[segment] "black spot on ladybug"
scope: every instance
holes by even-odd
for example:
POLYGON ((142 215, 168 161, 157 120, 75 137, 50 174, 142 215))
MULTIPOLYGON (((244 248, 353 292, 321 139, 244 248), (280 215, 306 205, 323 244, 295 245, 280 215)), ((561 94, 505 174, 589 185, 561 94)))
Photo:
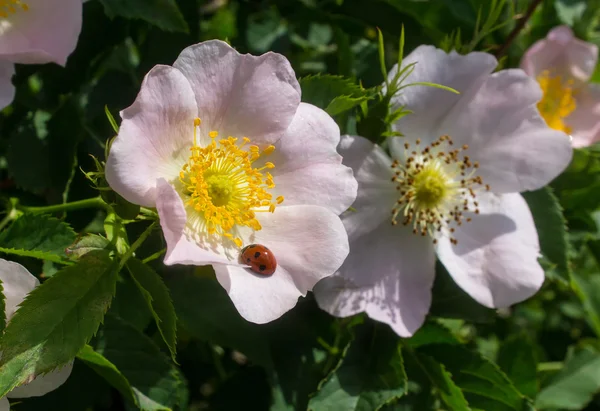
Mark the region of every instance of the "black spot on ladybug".
POLYGON ((250 249, 255 248, 255 245, 253 244, 248 246, 247 245, 247 249, 250 249))
POLYGON ((252 260, 249 258, 247 258, 247 262, 250 262, 252 260))
POLYGON ((261 257, 260 256, 261 253, 259 252, 255 252, 254 257, 255 258, 261 257))
POLYGON ((266 269, 266 265, 260 265, 259 268, 260 271, 264 271, 266 269))

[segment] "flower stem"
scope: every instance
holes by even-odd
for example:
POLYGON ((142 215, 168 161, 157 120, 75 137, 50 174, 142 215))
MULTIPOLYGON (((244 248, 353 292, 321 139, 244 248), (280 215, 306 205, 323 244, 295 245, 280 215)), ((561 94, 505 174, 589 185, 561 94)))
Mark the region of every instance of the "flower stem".
POLYGON ((124 266, 128 260, 128 259, 132 257, 134 253, 143 243, 149 236, 157 224, 157 220, 152 223, 146 229, 139 237, 122 256, 118 266, 120 271, 124 266))
POLYGON ((495 53, 495 57, 498 59, 503 56, 510 46, 515 39, 525 26, 527 22, 531 17, 534 12, 543 0, 533 0, 529 6, 525 13, 518 21, 514 28, 508 36, 505 41, 495 53))
POLYGON ((37 214, 42 213, 51 213, 65 211, 70 211, 83 209, 90 208, 98 208, 107 209, 108 205, 99 197, 92 198, 59 204, 47 206, 36 207, 18 206, 18 210, 19 209, 24 212, 37 214))
POLYGON ((163 249, 159 251, 154 253, 141 261, 145 264, 154 260, 162 256, 166 251, 166 249, 163 249))

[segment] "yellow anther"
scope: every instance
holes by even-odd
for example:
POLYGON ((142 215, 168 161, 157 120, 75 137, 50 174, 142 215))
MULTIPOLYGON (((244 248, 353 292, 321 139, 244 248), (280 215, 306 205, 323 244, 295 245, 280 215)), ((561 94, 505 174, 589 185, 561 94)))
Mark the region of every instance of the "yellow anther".
POLYGON ((544 71, 539 75, 537 79, 543 92, 543 96, 537 106, 541 115, 549 126, 554 129, 570 134, 572 130, 564 121, 576 108, 574 84, 573 80, 564 81, 561 76, 551 76, 548 71, 544 71))
POLYGON ((284 200, 284 197, 282 196, 278 196, 276 199, 277 204, 281 204, 284 200))
POLYGON ((16 13, 20 10, 25 12, 29 11, 29 6, 25 3, 20 0, 0 0, 0 18, 7 18, 11 15, 16 13))
POLYGON ((194 121, 194 126, 197 127, 201 125, 201 119, 199 118, 195 118, 194 121))
POLYGON ((265 155, 269 155, 270 154, 275 150, 275 146, 271 145, 268 146, 268 147, 263 150, 263 152, 265 155))
POLYGON ((252 152, 259 152, 259 147, 255 145, 251 145, 250 147, 249 145, 249 150, 252 152))
POLYGON ((272 162, 267 162, 264 167, 268 169, 272 169, 276 167, 275 166, 272 162))
POLYGON ((209 133, 209 137, 213 139, 217 137, 218 137, 218 132, 216 131, 210 131, 209 133))

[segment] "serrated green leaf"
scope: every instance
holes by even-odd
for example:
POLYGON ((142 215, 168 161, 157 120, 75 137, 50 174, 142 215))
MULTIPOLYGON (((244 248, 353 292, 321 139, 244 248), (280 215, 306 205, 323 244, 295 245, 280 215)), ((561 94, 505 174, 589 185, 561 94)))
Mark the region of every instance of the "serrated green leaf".
POLYGON ((497 365, 483 357, 479 353, 458 345, 436 344, 421 347, 416 351, 420 354, 427 355, 444 365, 445 369, 452 375, 452 379, 463 392, 466 399, 471 407, 487 411, 505 411, 509 410, 522 411, 527 406, 528 402, 518 391, 508 378, 497 365))
POLYGON ((497 363, 510 379, 519 391, 530 398, 535 398, 538 392, 537 369, 537 361, 534 347, 525 335, 515 335, 502 342, 498 354, 497 363))
POLYGON ((103 250, 110 246, 110 242, 106 238, 96 234, 89 234, 82 237, 75 241, 75 242, 65 249, 65 253, 70 257, 76 258, 80 258, 84 255, 92 251, 96 251, 103 250))
POLYGON ((561 206, 553 192, 552 188, 547 187, 535 191, 522 193, 531 210, 539 237, 541 252, 550 262, 556 266, 555 271, 563 282, 567 283, 571 272, 569 258, 569 246, 567 236, 566 221, 563 215, 561 206))
POLYGON ((95 351, 91 346, 86 345, 77 353, 77 358, 82 361, 122 394, 124 398, 139 407, 139 404, 131 386, 129 382, 118 369, 116 366, 103 356, 95 351))
POLYGON ((470 411, 471 409, 461 390, 454 382, 450 373, 446 370, 444 366, 430 357, 425 355, 416 354, 416 358, 417 362, 436 389, 442 401, 453 411, 470 411))
POLYGON ((573 272, 571 276, 571 285, 576 294, 582 302, 585 311, 587 315, 585 319, 589 323, 591 328, 593 329, 597 336, 600 336, 600 276, 596 275, 591 275, 587 276, 583 273, 577 272, 573 272))
POLYGON ((224 289, 217 281, 210 267, 197 268, 195 272, 173 272, 164 279, 170 291, 178 319, 183 327, 188 333, 196 338, 240 351, 253 361, 264 366, 271 366, 271 361, 268 344, 259 326, 248 322, 240 316, 224 289))
POLYGON ((369 91, 354 83, 353 80, 341 76, 327 75, 316 75, 304 77, 300 79, 300 84, 302 91, 302 101, 312 104, 325 110, 331 115, 338 115, 360 104, 369 98, 369 91))
POLYGON ((188 26, 175 0, 100 0, 105 9, 105 13, 110 17, 119 16, 131 19, 140 19, 156 26, 165 31, 182 32, 186 33, 189 32, 188 26))
POLYGON ((407 378, 404 368, 402 353, 398 336, 385 326, 367 324, 358 328, 356 338, 346 350, 342 359, 335 370, 320 384, 318 393, 309 401, 309 410, 352 411, 374 411, 379 409, 385 404, 406 394, 407 390, 407 378))
POLYGON ((136 329, 131 325, 110 314, 106 316, 104 324, 99 331, 94 343, 94 350, 103 356, 115 366, 129 382, 142 410, 151 411, 178 409, 184 409, 187 401, 187 388, 183 377, 175 367, 154 343, 151 339, 136 329))
POLYGON ((542 389, 536 399, 535 403, 536 409, 554 409, 577 410, 583 409, 586 405, 600 389, 600 353, 587 348, 578 352, 566 362, 564 367, 552 380, 549 385, 542 389))
POLYGON ((0 233, 0 248, 2 252, 51 260, 57 262, 61 262, 66 255, 65 249, 75 241, 76 235, 72 228, 65 223, 53 217, 45 215, 26 214, 19 218, 7 229, 0 233))
POLYGON ((176 361, 176 346, 177 342, 176 331, 176 325, 177 319, 172 301, 169 292, 162 279, 153 269, 136 259, 133 258, 128 261, 127 266, 132 278, 138 287, 144 297, 149 309, 152 314, 163 339, 170 351, 173 361, 176 361))
POLYGON ((11 389, 37 375, 45 373, 72 360, 79 351, 90 339, 96 331, 114 295, 117 276, 116 266, 110 258, 107 252, 96 252, 85 255, 77 264, 64 268, 30 293, 22 303, 6 328, 4 334, 0 340, 0 350, 3 354, 0 363, 0 397, 4 396, 11 389))
POLYGON ((416 348, 420 346, 431 344, 458 344, 460 343, 452 333, 445 327, 438 323, 429 321, 425 324, 409 339, 405 340, 405 344, 411 347, 416 348))

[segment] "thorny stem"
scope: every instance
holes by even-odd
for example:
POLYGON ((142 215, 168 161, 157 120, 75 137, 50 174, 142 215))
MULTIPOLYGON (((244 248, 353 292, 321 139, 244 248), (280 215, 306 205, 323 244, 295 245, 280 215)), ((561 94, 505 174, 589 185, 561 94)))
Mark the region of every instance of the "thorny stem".
POLYGON ((128 259, 132 257, 134 253, 143 243, 149 236, 157 224, 157 220, 152 223, 146 229, 139 237, 130 247, 123 255, 119 263, 119 270, 121 270, 124 266, 128 260, 128 259))
POLYGON ((36 214, 43 213, 50 213, 64 211, 70 211, 83 209, 90 208, 97 208, 108 209, 108 205, 103 201, 101 197, 92 198, 59 204, 47 206, 35 207, 30 207, 18 205, 17 206, 18 209, 24 212, 36 214))
POLYGON ((534 12, 543 0, 533 0, 523 16, 519 19, 516 25, 500 48, 496 51, 495 56, 498 59, 503 56, 510 46, 515 39, 525 26, 527 22, 531 17, 534 12))

